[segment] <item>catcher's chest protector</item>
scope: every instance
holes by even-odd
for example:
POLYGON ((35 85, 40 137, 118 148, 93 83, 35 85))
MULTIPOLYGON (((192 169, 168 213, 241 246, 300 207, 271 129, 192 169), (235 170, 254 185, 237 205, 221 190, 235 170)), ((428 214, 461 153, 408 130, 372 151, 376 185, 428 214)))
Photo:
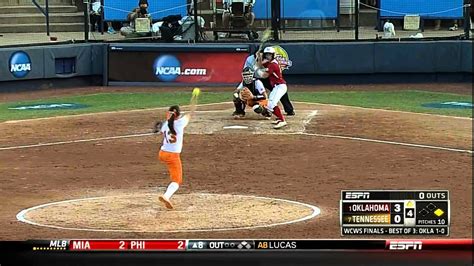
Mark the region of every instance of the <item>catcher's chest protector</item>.
POLYGON ((256 80, 255 80, 250 84, 244 84, 244 87, 246 87, 251 91, 253 95, 260 95, 261 93, 256 89, 256 85, 255 84, 256 80))

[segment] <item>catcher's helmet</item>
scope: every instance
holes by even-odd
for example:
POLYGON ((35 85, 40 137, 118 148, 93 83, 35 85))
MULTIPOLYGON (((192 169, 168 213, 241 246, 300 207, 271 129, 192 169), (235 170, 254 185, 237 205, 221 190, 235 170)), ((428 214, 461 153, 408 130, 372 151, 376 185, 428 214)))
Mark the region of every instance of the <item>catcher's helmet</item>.
POLYGON ((244 85, 245 84, 251 84, 253 82, 254 78, 254 71, 249 67, 245 67, 242 71, 242 76, 244 85))

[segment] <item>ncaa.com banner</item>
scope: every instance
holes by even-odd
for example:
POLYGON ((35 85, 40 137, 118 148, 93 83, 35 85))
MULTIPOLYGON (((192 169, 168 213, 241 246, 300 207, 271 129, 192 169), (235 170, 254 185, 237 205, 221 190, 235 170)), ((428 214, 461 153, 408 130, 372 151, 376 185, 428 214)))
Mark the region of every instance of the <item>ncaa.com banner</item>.
POLYGON ((242 68, 248 53, 224 52, 163 52, 111 51, 109 54, 109 65, 108 78, 109 82, 151 82, 174 83, 192 83, 197 84, 201 83, 232 84, 240 82, 242 68))

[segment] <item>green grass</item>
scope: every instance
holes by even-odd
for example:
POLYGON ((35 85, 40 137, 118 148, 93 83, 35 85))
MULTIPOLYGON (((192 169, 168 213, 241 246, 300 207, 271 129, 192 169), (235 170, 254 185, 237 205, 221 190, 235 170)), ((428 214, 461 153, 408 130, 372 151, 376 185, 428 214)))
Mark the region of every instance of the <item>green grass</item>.
MULTIPOLYGON (((46 117, 75 114, 92 113, 111 111, 141 109, 169 106, 175 104, 184 105, 189 104, 191 93, 177 92, 175 93, 106 93, 56 98, 41 99, 39 100, 5 103, 0 103, 0 121, 15 120, 46 117), (90 108, 66 110, 10 110, 9 107, 20 105, 40 104, 38 103, 73 103, 89 105, 90 108)), ((199 104, 224 102, 229 100, 230 95, 225 93, 202 93, 199 102, 199 104)))
MULTIPOLYGON (((0 103, 0 121, 15 120, 85 113, 93 113, 109 111, 140 109, 168 106, 174 104, 184 105, 189 103, 191 93, 180 92, 172 93, 108 93, 44 99, 29 101, 0 103), (19 105, 39 104, 40 103, 73 103, 90 105, 89 108, 73 110, 11 110, 7 108, 19 105)), ((422 107, 421 104, 425 103, 455 101, 472 102, 471 96, 454 94, 419 91, 367 92, 291 92, 290 97, 294 101, 335 104, 404 111, 439 114, 455 116, 472 117, 472 109, 439 109, 422 107)), ((206 92, 201 94, 200 103, 217 103, 231 100, 231 92, 206 92)))
POLYGON ((431 103, 456 101, 461 102, 472 102, 472 96, 447 93, 443 93, 422 91, 396 91, 374 92, 365 91, 363 92, 331 92, 309 93, 291 93, 291 99, 295 101, 312 102, 343 105, 382 109, 424 113, 438 114, 451 116, 472 117, 472 109, 427 108, 422 106, 422 104, 431 103))

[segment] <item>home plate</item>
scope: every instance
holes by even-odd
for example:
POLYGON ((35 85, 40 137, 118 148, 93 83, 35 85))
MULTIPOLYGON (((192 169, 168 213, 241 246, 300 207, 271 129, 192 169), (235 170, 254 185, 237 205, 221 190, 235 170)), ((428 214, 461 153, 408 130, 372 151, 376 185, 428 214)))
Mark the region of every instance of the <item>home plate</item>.
POLYGON ((250 127, 246 126, 232 125, 234 126, 225 126, 222 128, 227 129, 247 129, 250 127))

